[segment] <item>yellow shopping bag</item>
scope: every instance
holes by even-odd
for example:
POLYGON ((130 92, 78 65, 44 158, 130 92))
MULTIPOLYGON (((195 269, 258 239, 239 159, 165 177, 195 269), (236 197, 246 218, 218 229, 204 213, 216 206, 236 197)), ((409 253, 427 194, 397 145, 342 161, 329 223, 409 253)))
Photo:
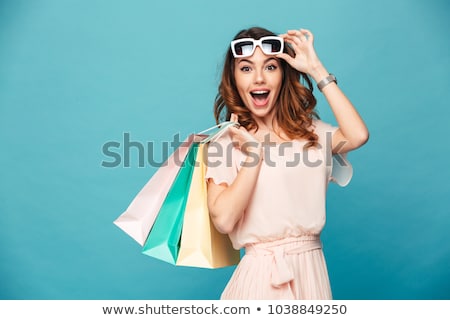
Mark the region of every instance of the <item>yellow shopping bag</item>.
POLYGON ((183 220, 180 247, 176 265, 185 266, 209 268, 219 268, 234 265, 238 263, 240 259, 240 252, 234 249, 228 236, 224 234, 219 233, 211 221, 207 204, 207 187, 205 177, 206 166, 205 165, 204 153, 205 143, 200 143, 198 148, 194 170, 193 172, 188 196, 183 220))

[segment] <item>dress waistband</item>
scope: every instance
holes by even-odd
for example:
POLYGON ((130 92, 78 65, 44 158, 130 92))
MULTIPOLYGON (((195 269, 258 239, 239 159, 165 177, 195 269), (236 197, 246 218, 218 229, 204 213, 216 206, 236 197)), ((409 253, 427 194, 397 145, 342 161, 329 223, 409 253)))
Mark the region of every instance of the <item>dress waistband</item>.
POLYGON ((322 244, 320 240, 320 235, 305 235, 303 236, 286 238, 272 241, 249 244, 245 247, 245 252, 247 255, 258 256, 267 256, 272 255, 273 257, 271 271, 271 280, 272 286, 279 288, 288 285, 289 289, 289 295, 285 298, 293 298, 289 283, 294 279, 293 273, 285 258, 285 255, 292 255, 299 254, 318 249, 322 249, 322 244))
POLYGON ((247 244, 245 247, 245 253, 254 255, 259 254, 273 254, 275 250, 279 250, 278 247, 282 247, 286 254, 296 254, 322 247, 320 239, 320 235, 303 235, 298 237, 288 237, 271 241, 267 241, 247 244))

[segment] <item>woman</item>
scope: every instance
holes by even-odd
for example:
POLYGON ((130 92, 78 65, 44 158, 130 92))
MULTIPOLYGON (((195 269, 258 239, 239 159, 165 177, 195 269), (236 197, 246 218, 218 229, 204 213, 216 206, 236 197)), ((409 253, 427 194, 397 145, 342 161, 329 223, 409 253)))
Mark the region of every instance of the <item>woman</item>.
POLYGON ((245 253, 221 296, 222 299, 332 299, 332 295, 325 261, 319 236, 325 224, 325 195, 329 180, 345 185, 351 177, 351 166, 345 159, 345 154, 363 145, 368 139, 368 130, 355 108, 338 87, 336 80, 321 63, 314 49, 312 32, 304 29, 292 30, 279 36, 263 28, 254 27, 238 33, 232 42, 225 59, 223 74, 215 104, 215 117, 218 122, 224 117, 240 124, 232 127, 216 141, 208 146, 208 205, 213 222, 220 232, 228 234, 235 249, 245 248, 245 253), (334 127, 319 120, 315 110, 316 100, 312 93, 313 87, 311 78, 316 82, 319 89, 325 96, 339 125, 334 127), (331 162, 331 153, 335 159, 331 162))

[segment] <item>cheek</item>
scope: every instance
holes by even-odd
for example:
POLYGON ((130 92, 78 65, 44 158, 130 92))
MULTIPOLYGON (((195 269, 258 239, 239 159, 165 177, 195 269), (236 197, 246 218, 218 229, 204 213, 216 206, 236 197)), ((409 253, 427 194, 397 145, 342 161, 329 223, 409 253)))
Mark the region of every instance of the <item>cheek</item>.
POLYGON ((272 83, 274 90, 275 88, 276 93, 276 97, 277 97, 281 89, 282 83, 282 75, 280 74, 272 78, 273 82, 272 83))
POLYGON ((247 82, 244 80, 246 80, 245 77, 239 76, 235 76, 235 79, 236 87, 240 96, 241 96, 241 99, 245 98, 245 93, 248 86, 247 82))

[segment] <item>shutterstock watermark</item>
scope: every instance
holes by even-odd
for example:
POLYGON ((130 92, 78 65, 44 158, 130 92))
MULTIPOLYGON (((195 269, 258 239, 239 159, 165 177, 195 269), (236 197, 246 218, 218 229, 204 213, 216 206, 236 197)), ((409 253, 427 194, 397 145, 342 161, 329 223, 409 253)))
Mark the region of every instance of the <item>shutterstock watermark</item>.
MULTIPOLYGON (((181 156, 186 154, 191 145, 180 139, 180 134, 175 134, 171 141, 163 141, 157 144, 153 141, 144 142, 131 140, 130 133, 123 133, 122 141, 107 141, 102 146, 102 155, 107 158, 101 162, 101 166, 107 168, 123 167, 126 168, 134 167, 143 168, 148 166, 153 167, 161 167, 167 164, 166 160, 171 156, 176 166, 183 166, 185 158, 181 156), (155 158, 158 153, 160 160, 155 158)), ((319 144, 313 148, 307 148, 302 145, 300 146, 294 142, 289 142, 277 143, 270 141, 269 135, 266 135, 262 143, 263 151, 263 160, 267 166, 272 167, 280 165, 280 161, 276 162, 281 156, 284 160, 283 165, 287 167, 293 167, 301 165, 309 167, 319 167, 324 163, 328 166, 331 166, 333 157, 337 160, 340 166, 347 166, 348 164, 344 157, 339 152, 344 146, 343 142, 335 148, 335 153, 332 157, 331 149, 332 133, 326 133, 325 145, 319 144)), ((236 156, 234 152, 236 145, 231 142, 227 144, 220 143, 212 141, 205 150, 204 155, 202 160, 206 163, 208 167, 216 167, 223 166, 232 167, 236 156)), ((249 152, 245 154, 245 163, 243 159, 241 165, 249 167, 256 166, 259 162, 260 154, 249 152)), ((250 141, 245 147, 253 147, 250 141)), ((194 163, 195 167, 199 163, 194 163)))

